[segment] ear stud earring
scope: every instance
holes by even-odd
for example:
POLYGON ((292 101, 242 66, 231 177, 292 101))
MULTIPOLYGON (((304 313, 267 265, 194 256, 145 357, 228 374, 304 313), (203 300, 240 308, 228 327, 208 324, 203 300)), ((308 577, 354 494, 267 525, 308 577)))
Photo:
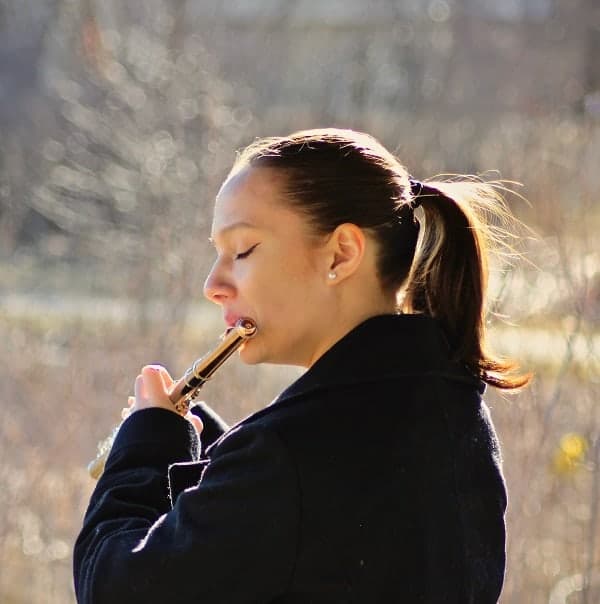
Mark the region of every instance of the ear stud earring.
POLYGON ((336 278, 337 276, 337 275, 334 271, 330 271, 328 274, 328 279, 332 280, 336 278))

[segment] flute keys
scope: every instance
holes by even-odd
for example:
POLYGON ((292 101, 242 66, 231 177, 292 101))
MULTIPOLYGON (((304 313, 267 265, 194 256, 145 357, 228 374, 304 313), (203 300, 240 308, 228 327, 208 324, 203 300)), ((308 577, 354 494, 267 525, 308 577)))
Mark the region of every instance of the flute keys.
POLYGON ((173 404, 174 407, 176 412, 180 415, 184 416, 188 413, 189 409, 189 400, 184 398, 179 400, 173 404))

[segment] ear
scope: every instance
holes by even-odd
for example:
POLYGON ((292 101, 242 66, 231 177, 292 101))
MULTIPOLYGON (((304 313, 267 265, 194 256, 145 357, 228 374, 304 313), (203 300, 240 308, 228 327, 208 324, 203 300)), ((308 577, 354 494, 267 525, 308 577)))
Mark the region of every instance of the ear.
POLYGON ((335 274, 335 279, 331 279, 331 283, 337 283, 353 274, 359 268, 365 252, 366 239, 363 230, 355 224, 349 223, 343 223, 336 228, 331 235, 327 244, 328 252, 329 264, 327 268, 329 272, 335 274))

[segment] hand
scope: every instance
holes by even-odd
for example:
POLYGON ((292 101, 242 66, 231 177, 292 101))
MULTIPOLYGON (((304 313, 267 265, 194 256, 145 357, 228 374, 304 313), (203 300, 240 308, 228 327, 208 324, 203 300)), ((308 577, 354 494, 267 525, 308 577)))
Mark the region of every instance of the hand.
MULTIPOLYGON (((128 403, 129 407, 123 409, 122 416, 124 419, 137 410, 154 407, 163 408, 176 414, 175 408, 169 397, 169 393, 173 386, 174 382, 167 370, 163 367, 159 365, 148 365, 142 368, 141 373, 136 377, 134 389, 135 395, 128 398, 128 403)), ((199 434, 200 434, 203 428, 201 420, 189 411, 184 417, 193 424, 199 434)))

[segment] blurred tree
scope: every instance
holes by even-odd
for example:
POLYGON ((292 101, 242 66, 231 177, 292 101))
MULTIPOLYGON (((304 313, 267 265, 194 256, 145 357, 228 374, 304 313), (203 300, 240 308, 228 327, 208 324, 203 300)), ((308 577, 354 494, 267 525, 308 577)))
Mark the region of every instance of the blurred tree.
POLYGON ((3 143, 0 147, 0 255, 10 255, 24 237, 34 235, 45 220, 31 214, 27 199, 31 176, 35 169, 31 161, 44 121, 42 114, 49 113, 47 107, 39 102, 38 70, 37 65, 44 53, 46 36, 53 27, 61 0, 47 0, 19 2, 0 1, 0 139, 3 143))
POLYGON ((587 28, 585 64, 585 88, 586 92, 600 92, 600 4, 595 0, 585 0, 586 5, 585 8, 587 28))
POLYGON ((46 76, 47 86, 60 101, 59 136, 42 143, 42 178, 31 197, 32 207, 74 240, 76 253, 142 265, 151 259, 160 274, 147 286, 160 295, 171 281, 163 276, 178 277, 183 269, 182 258, 196 257, 183 252, 207 225, 210 200, 214 197, 222 166, 229 164, 221 155, 230 155, 237 142, 241 124, 230 100, 232 88, 220 79, 214 62, 199 36, 185 32, 185 3, 153 2, 151 8, 140 7, 130 22, 117 5, 99 10, 93 0, 76 3, 65 2, 53 44, 65 46, 62 53, 57 50, 53 56, 65 59, 51 64, 46 76))

